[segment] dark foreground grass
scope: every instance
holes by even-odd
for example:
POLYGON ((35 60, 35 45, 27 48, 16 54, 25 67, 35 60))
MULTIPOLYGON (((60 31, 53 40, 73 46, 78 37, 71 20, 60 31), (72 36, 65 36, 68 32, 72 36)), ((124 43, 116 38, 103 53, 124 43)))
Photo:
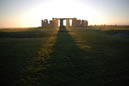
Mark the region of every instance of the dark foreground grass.
MULTIPOLYGON (((93 80, 97 80, 98 83, 103 86, 126 86, 127 83, 129 85, 128 81, 129 79, 129 66, 128 68, 129 62, 129 53, 128 55, 129 48, 128 43, 129 45, 129 38, 125 38, 117 36, 115 36, 112 34, 106 31, 93 29, 86 29, 80 30, 82 28, 78 29, 74 29, 74 31, 76 31, 76 34, 73 34, 73 36, 76 40, 77 42, 81 40, 83 42, 79 42, 80 45, 79 45, 82 50, 86 51, 87 57, 89 57, 90 60, 91 58, 91 62, 88 62, 95 68, 94 71, 94 76, 98 76, 93 78, 95 79, 93 80), (84 47, 86 46, 91 46, 89 47, 84 47)), ((94 83, 94 86, 98 86, 98 85, 94 83)), ((71 32, 71 34, 74 33, 74 32, 71 32)), ((111 32, 114 33, 114 31, 111 32)), ((91 86, 93 85, 88 85, 91 86)), ((72 28, 71 30, 73 30, 72 28)))
POLYGON ((10 38, 2 38, 4 39, 0 39, 1 40, 0 43, 0 57, 1 61, 0 59, 1 67, 1 72, 0 76, 1 74, 0 80, 1 78, 2 83, 6 85, 11 83, 16 78, 18 74, 22 69, 25 64, 27 59, 29 59, 34 56, 36 55, 36 53, 41 46, 41 42, 42 43, 44 39, 39 38, 37 39, 27 39, 29 38, 20 39, 12 38, 14 39, 10 38))
POLYGON ((129 85, 128 80, 129 82, 129 69, 128 64, 129 66, 129 61, 128 56, 129 58, 128 49, 129 39, 127 38, 123 38, 115 36, 104 31, 95 29, 75 28, 61 28, 56 34, 52 33, 49 35, 44 37, 30 38, 1 38, 0 45, 2 47, 1 52, 2 52, 0 57, 2 58, 1 62, 2 64, 3 70, 1 74, 4 82, 12 84, 11 82, 14 80, 13 86, 124 86, 129 85), (35 52, 40 52, 38 53, 35 52))
POLYGON ((54 33, 50 31, 48 32, 44 32, 42 28, 32 28, 34 29, 29 28, 31 29, 14 30, 16 29, 8 30, 1 30, 0 35, 0 68, 0 79, 1 85, 6 86, 10 86, 17 78, 22 71, 25 65, 29 63, 26 62, 32 58, 32 57, 37 56, 38 50, 41 48, 51 35, 50 33, 54 33))

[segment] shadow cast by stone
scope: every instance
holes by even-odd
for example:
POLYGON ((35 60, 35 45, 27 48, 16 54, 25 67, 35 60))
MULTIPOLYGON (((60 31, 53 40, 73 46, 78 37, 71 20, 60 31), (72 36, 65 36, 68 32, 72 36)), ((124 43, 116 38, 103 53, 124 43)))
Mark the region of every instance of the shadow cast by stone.
MULTIPOLYGON (((44 72, 44 76, 47 76, 47 79, 43 77, 42 78, 42 85, 58 86, 59 85, 64 86, 69 85, 73 86, 86 85, 85 81, 87 80, 91 80, 92 83, 94 80, 94 79, 91 75, 90 77, 88 72, 90 72, 92 67, 88 65, 88 60, 86 58, 86 52, 80 49, 76 44, 74 40, 70 34, 68 32, 65 27, 62 26, 58 32, 56 42, 54 46, 53 47, 54 52, 50 55, 51 57, 47 64, 49 64, 49 65, 48 69, 44 72)), ((88 81, 87 84, 89 84, 88 81)))

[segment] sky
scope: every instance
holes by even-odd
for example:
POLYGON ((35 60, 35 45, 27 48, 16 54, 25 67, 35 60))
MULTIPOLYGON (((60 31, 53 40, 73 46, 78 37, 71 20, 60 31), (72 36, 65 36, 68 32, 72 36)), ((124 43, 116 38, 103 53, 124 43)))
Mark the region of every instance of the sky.
POLYGON ((67 17, 65 18, 69 17, 71 18, 75 17, 78 19, 83 19, 88 21, 89 23, 89 25, 98 25, 102 24, 113 25, 129 25, 129 0, 0 0, 0 28, 19 27, 36 27, 41 25, 41 20, 44 19, 51 19, 54 17, 60 18, 67 17))

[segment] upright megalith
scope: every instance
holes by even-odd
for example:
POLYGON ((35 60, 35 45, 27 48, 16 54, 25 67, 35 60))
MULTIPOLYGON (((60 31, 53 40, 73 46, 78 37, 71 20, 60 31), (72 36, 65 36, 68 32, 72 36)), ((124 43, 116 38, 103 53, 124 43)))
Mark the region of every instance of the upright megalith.
POLYGON ((70 25, 70 19, 68 17, 66 20, 66 27, 69 27, 70 25))
POLYGON ((75 27, 81 27, 79 26, 83 27, 87 27, 88 25, 88 21, 86 20, 78 20, 75 18, 73 19, 72 20, 72 26, 75 27))
POLYGON ((86 27, 88 26, 88 21, 86 20, 84 20, 83 26, 86 27))
POLYGON ((56 18, 52 18, 54 19, 47 21, 49 20, 45 19, 41 21, 42 23, 42 25, 41 23, 42 27, 58 27, 58 19, 56 18))
POLYGON ((59 27, 64 27, 64 20, 66 20, 66 27, 70 27, 70 21, 71 19, 72 21, 72 25, 71 26, 74 27, 87 27, 88 25, 88 21, 86 20, 80 20, 76 18, 52 18, 52 21, 51 19, 49 24, 49 21, 46 19, 45 19, 40 22, 42 22, 41 26, 42 24, 42 27, 56 27, 61 26, 59 27), (60 22, 60 26, 59 24, 60 22))
POLYGON ((73 27, 77 26, 77 20, 78 19, 74 18, 72 20, 72 25, 73 27))
POLYGON ((63 24, 64 19, 62 17, 60 20, 60 27, 64 27, 64 22, 63 24))
POLYGON ((41 27, 45 26, 44 25, 44 21, 42 19, 41 21, 41 27))
POLYGON ((48 27, 49 24, 47 19, 43 19, 45 20, 42 20, 42 27, 48 27))
POLYGON ((59 19, 55 18, 52 19, 53 22, 53 26, 58 27, 58 23, 59 19))

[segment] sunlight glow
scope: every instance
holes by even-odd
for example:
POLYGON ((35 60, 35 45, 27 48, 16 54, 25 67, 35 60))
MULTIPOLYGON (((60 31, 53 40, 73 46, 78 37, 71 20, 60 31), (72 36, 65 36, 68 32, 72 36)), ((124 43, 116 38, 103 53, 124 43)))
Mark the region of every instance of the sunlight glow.
POLYGON ((129 25, 129 6, 128 4, 129 0, 10 0, 0 0, 0 13, 1 11, 0 18, 0 28, 15 27, 34 27, 41 26, 41 21, 42 19, 46 19, 50 20, 54 17, 61 18, 74 18, 87 20, 89 25, 104 25, 102 24, 111 25, 129 25))
MULTIPOLYGON (((28 10, 23 14, 25 15, 22 15, 20 21, 23 26, 40 26, 41 20, 42 19, 49 19, 49 20, 54 17, 58 17, 60 18, 67 17, 65 18, 70 17, 76 17, 80 19, 84 19, 89 21, 90 24, 96 23, 95 19, 96 20, 100 20, 100 16, 102 19, 102 14, 99 14, 102 12, 100 12, 92 7, 91 7, 87 5, 85 5, 80 2, 76 0, 54 0, 52 1, 48 1, 45 3, 41 3, 36 6, 32 7, 32 9, 28 10)), ((103 21, 98 21, 98 24, 102 22, 105 22, 103 21)))

